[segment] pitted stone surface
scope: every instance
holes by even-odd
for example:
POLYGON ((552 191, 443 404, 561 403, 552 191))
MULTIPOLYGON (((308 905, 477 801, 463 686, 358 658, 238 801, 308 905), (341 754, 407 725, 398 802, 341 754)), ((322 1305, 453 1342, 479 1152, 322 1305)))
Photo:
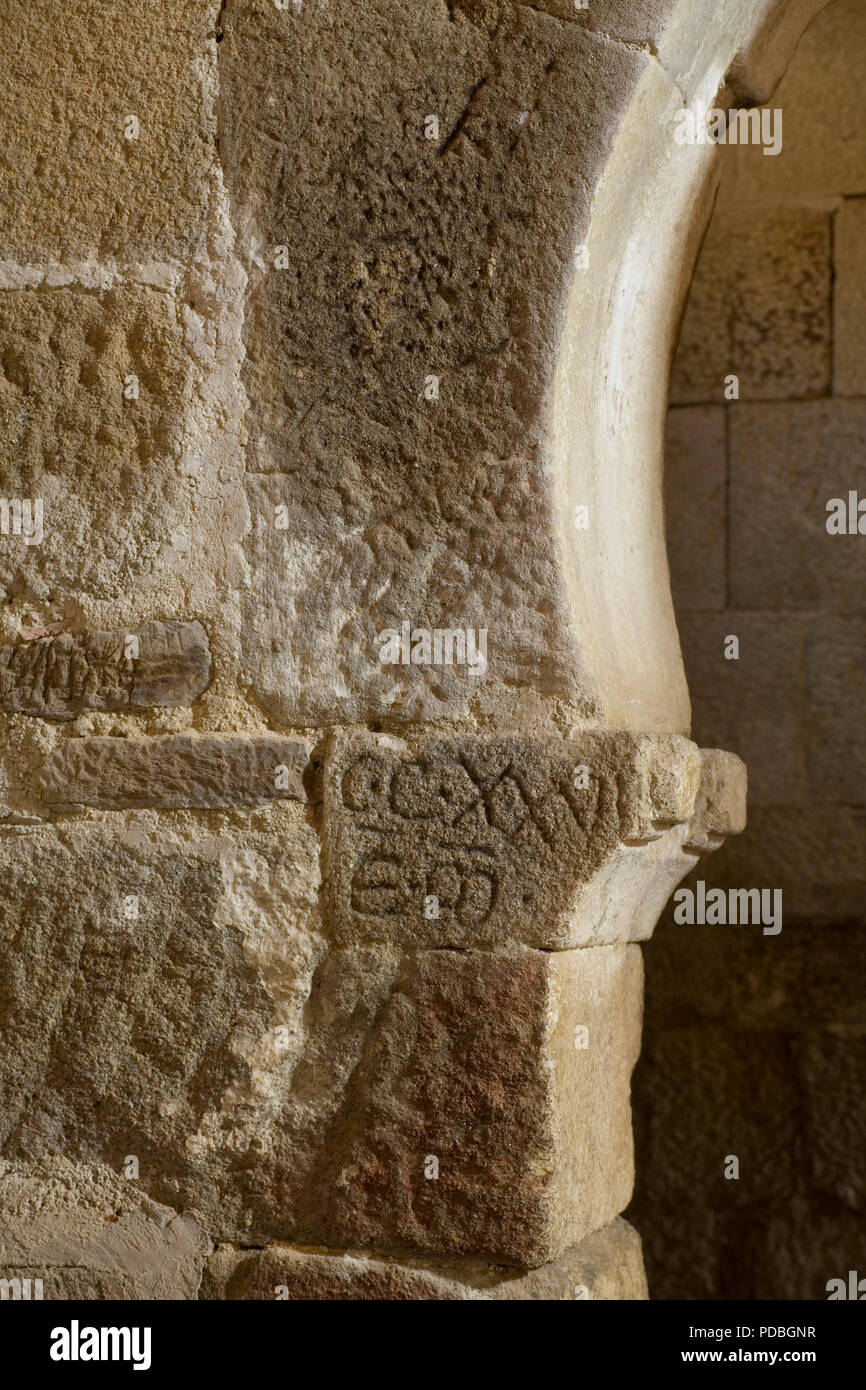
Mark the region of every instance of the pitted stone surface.
POLYGON ((309 759, 309 746, 303 741, 271 735, 180 735, 154 739, 97 737, 65 740, 46 758, 36 778, 37 795, 44 807, 57 811, 87 806, 105 809, 140 808, 230 807, 274 799, 305 800, 303 778, 309 759))
MULTIPOLYGON (((741 399, 751 401, 820 395, 829 391, 831 374, 831 223, 827 212, 779 207, 735 209, 712 222, 697 265, 673 370, 671 397, 675 404, 706 402, 724 404, 727 374, 738 375, 741 399), (773 352, 766 351, 772 336, 773 352)), ((761 166, 777 164, 776 158, 760 159, 761 166)))
POLYGON ((295 724, 345 723, 376 713, 403 720, 467 713, 474 703, 513 686, 595 708, 594 680, 583 672, 567 598, 544 422, 565 297, 589 208, 588 190, 602 170, 620 112, 647 66, 648 56, 523 5, 337 0, 293 14, 237 0, 224 15, 219 61, 223 116, 219 142, 243 261, 252 276, 247 304, 245 385, 250 399, 250 532, 245 545, 252 575, 241 638, 252 687, 270 715, 295 724), (423 630, 488 629, 489 663, 484 679, 460 665, 380 663, 380 634, 405 622, 423 630), (275 102, 274 93, 304 90, 305 102, 275 102), (424 138, 430 113, 440 122, 436 139, 424 138), (424 397, 428 377, 438 379, 438 399, 424 397))
POLYGON ((82 1162, 101 1161, 120 1173, 127 1155, 138 1156, 140 1191, 176 1210, 197 1210, 206 1229, 227 1239, 246 1240, 252 1189, 257 1201, 282 1089, 305 1035, 304 1013, 322 943, 316 928, 318 875, 316 837, 297 806, 278 805, 240 819, 211 812, 207 830, 173 814, 138 813, 123 827, 98 826, 69 834, 46 828, 0 837, 3 891, 0 907, 0 1032, 5 1040, 0 1059, 0 1153, 11 1159, 68 1157, 82 1162))
POLYGON ((610 947, 562 953, 434 951, 403 955, 387 947, 325 952, 317 927, 315 835, 296 806, 269 807, 271 832, 240 827, 227 817, 205 834, 164 819, 149 831, 145 812, 120 836, 106 825, 72 833, 45 829, 0 838, 4 892, 0 910, 0 966, 3 970, 0 1152, 8 1158, 63 1156, 120 1166, 128 1153, 139 1155, 141 1187, 152 1199, 193 1213, 215 1239, 252 1244, 284 1239, 335 1246, 471 1254, 519 1266, 545 1263, 618 1214, 633 1184, 628 1081, 640 1045, 641 965, 638 947, 610 947), (440 1176, 426 1177, 432 1155, 440 1176))
MULTIPOLYGON (((29 632, 33 642, 0 652, 0 704, 9 751, 0 807, 0 1255, 4 1179, 17 1221, 15 1259, 44 1254, 42 1214, 52 1216, 75 1294, 192 1297, 201 1266, 200 1229, 222 1245, 208 1289, 260 1288, 278 1256, 237 1252, 292 1241, 293 1285, 356 1296, 526 1298, 645 1296, 636 1241, 615 1218, 632 1192, 629 1082, 640 1035, 642 938, 675 883, 736 818, 735 773, 678 734, 572 733, 586 728, 684 730, 689 722, 663 557, 655 411, 683 268, 668 265, 671 229, 688 248, 695 175, 689 152, 664 151, 666 103, 677 107, 745 21, 749 0, 686 7, 668 0, 564 14, 565 0, 303 0, 156 0, 132 14, 122 0, 37 0, 10 8, 0 121, 7 196, 0 207, 0 607, 3 643, 29 632), (147 624, 147 660, 117 655, 124 624, 194 614, 208 626, 147 624), (19 498, 44 504, 44 536, 9 534, 5 512, 19 498), (313 730, 351 727, 336 739, 321 806, 313 730), (591 535, 575 538, 571 503, 591 501, 591 535), (130 1153, 140 1161, 140 1195, 114 1177, 130 1153), (386 638, 409 628, 411 655, 385 661, 386 638), (416 731, 405 742, 364 733, 364 724, 416 731), (483 662, 460 656, 484 634, 483 662), (673 194, 659 222, 658 187, 673 194), (653 386, 635 403, 632 380, 653 386)), ((806 264, 809 321, 823 326, 825 214, 806 264)))
POLYGON ((191 526, 192 486, 177 467, 183 444, 185 416, 193 394, 193 365, 184 345, 175 304, 170 295, 133 285, 104 291, 76 288, 0 291, 0 472, 2 497, 42 503, 42 536, 37 544, 12 534, 0 535, 0 592, 6 599, 22 594, 37 602, 55 602, 84 593, 99 600, 127 594, 132 587, 145 588, 178 557, 172 542, 191 526))
POLYGON ((648 1297, 639 1235, 624 1221, 618 1218, 554 1261, 525 1274, 469 1259, 458 1262, 441 1259, 396 1261, 362 1252, 335 1253, 324 1248, 306 1249, 276 1244, 260 1252, 244 1252, 225 1247, 218 1249, 207 1265, 200 1296, 204 1299, 237 1300, 286 1298, 290 1300, 543 1300, 547 1301, 596 1300, 644 1300, 648 1297))
POLYGON ((0 143, 5 152, 5 189, 0 211, 1 256, 20 261, 83 260, 97 257, 145 260, 190 257, 203 246, 214 131, 208 116, 201 71, 209 48, 213 51, 219 0, 148 0, 147 5, 131 8, 122 0, 66 0, 60 11, 53 0, 32 0, 2 7, 7 60, 0 84, 0 143), (136 137, 128 118, 136 117, 140 128, 136 137))
MULTIPOLYGON (((604 880, 606 898, 616 900, 617 873, 631 879, 650 869, 641 891, 654 901, 650 883, 660 853, 647 845, 692 816, 700 778, 700 757, 693 743, 677 736, 587 735, 572 742, 515 737, 434 736, 409 741, 359 733, 340 736, 326 765, 324 831, 328 927, 343 945, 385 941, 414 946, 471 946, 512 941, 553 948, 643 935, 633 916, 622 922, 602 910, 590 886, 604 880)), ((669 858, 675 875, 657 907, 692 864, 671 841, 669 858)))
POLYGON ((151 622, 125 632, 66 633, 0 648, 0 704, 5 709, 52 719, 72 719, 85 710, 114 710, 189 705, 207 688, 212 667, 207 635, 199 622, 151 622))
POLYGON ((125 1180, 103 1164, 75 1164, 61 1157, 37 1162, 8 1163, 0 1158, 0 1279, 41 1280, 44 1300, 196 1299, 210 1242, 195 1221, 149 1199, 135 1182, 125 1180))
POLYGON ((628 1080, 639 1049, 642 967, 637 946, 550 953, 524 950, 511 953, 428 951, 402 956, 384 948, 331 952, 318 971, 309 1001, 307 1047, 295 1071, 269 1163, 263 1164, 261 1214, 253 1227, 333 1246, 483 1255, 498 1262, 532 1267, 549 1261, 617 1214, 628 1202, 633 1176, 628 1080), (315 1130, 309 1129, 311 1105, 319 1110, 315 1130))

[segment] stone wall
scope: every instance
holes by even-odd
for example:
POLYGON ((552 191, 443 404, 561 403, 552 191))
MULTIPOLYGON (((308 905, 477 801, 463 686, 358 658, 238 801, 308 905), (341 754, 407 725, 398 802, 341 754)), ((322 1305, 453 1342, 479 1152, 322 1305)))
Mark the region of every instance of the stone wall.
POLYGON ((736 755, 694 744, 664 552, 661 425, 676 325, 719 166, 715 149, 675 141, 674 116, 708 90, 726 104, 775 80, 815 0, 656 0, 651 4, 500 0, 69 0, 1 0, 0 141, 5 182, 0 209, 0 1029, 0 1280, 43 1280, 51 1297, 638 1299, 647 1296, 638 1236, 620 1216, 633 1190, 630 1077, 639 1050, 644 942, 677 882, 744 824, 745 770, 736 755))
POLYGON ((866 543, 861 535, 828 535, 826 503, 854 491, 866 499, 866 323, 866 153, 861 130, 859 75, 866 60, 866 12, 858 0, 839 0, 813 20, 771 105, 784 111, 782 154, 768 159, 752 148, 726 149, 723 180, 688 301, 672 382, 666 494, 673 588, 692 700, 694 736, 738 751, 750 768, 749 828, 695 875, 714 887, 771 887, 783 890, 784 930, 776 936, 754 927, 676 925, 670 908, 647 950, 647 1019, 644 1052, 635 1084, 638 1125, 638 1195, 631 1213, 645 1240, 651 1296, 658 1298, 822 1298, 828 1280, 862 1264, 866 1222, 862 1163, 866 1142, 866 1016, 863 999, 866 731, 866 543), (724 401, 727 374, 739 376, 739 401, 724 401), (728 1154, 740 1156, 739 1180, 722 1176, 728 1154), (739 660, 724 659, 725 637, 739 635, 739 660))

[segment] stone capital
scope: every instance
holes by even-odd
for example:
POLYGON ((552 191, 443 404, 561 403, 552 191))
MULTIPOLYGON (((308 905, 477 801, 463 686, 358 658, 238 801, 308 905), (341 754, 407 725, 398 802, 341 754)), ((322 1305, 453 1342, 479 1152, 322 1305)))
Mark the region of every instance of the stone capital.
POLYGON ((650 935, 665 900, 701 854, 745 823, 745 768, 736 756, 698 748, 684 736, 592 732, 566 741, 526 736, 426 735, 411 738, 353 732, 335 736, 325 769, 323 847, 326 890, 326 929, 339 946, 397 945, 403 948, 484 948, 519 945, 553 950, 640 940, 650 935))

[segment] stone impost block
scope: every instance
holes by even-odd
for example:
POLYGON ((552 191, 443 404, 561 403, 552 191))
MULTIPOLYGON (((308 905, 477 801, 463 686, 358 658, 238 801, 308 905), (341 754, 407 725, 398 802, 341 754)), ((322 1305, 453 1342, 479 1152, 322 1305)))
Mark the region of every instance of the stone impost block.
POLYGON ((434 736, 410 741, 362 732, 338 736, 326 764, 324 824, 328 929, 340 944, 363 945, 379 941, 414 947, 473 947, 516 942, 551 949, 642 938, 650 934, 666 898, 695 861, 681 850, 698 798, 702 765, 698 748, 677 735, 586 734, 570 742, 519 737, 434 736))
POLYGON ((524 1274, 474 1260, 395 1260, 358 1251, 334 1252, 323 1249, 275 1245, 256 1252, 219 1247, 207 1266, 199 1297, 212 1300, 381 1300, 386 1301, 501 1300, 513 1301, 642 1300, 648 1299, 640 1239, 636 1231, 621 1219, 616 1219, 552 1262, 524 1274))
POLYGON ((728 836, 741 833, 746 828, 746 806, 747 772, 746 765, 734 754, 720 749, 703 749, 701 753, 701 780, 694 814, 690 823, 685 849, 700 854, 717 849, 728 836))
POLYGON ((44 761, 36 780, 41 805, 52 811, 67 811, 86 806, 109 810, 149 807, 164 808, 227 807, 274 799, 306 800, 303 778, 309 759, 309 746, 300 740, 268 735, 180 735, 149 739, 101 737, 71 739, 59 745, 44 761))
POLYGON ((144 1194, 137 1182, 124 1180, 118 1173, 99 1163, 75 1164, 62 1157, 36 1162, 10 1163, 0 1159, 0 1284, 6 1280, 4 1298, 57 1300, 196 1299, 210 1241, 195 1221, 153 1201, 144 1194))
POLYGON ((128 631, 66 634, 0 647, 0 704, 5 709, 57 720, 72 719, 85 710, 116 710, 189 705, 204 691, 210 681, 211 659, 207 635, 199 622, 150 622, 128 631))

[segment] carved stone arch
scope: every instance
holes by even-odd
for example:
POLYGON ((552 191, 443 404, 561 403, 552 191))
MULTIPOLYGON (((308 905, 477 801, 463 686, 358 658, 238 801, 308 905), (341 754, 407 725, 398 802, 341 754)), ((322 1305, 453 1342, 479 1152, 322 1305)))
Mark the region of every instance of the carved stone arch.
MULTIPOLYGON (((551 431, 553 466, 566 500, 559 502, 566 534, 565 570, 584 662, 604 696, 605 720, 616 726, 688 731, 688 699, 668 584, 662 508, 663 439, 670 369, 697 252, 710 214, 719 176, 718 151, 711 145, 678 144, 674 137, 675 116, 686 104, 726 110, 765 98, 781 75, 803 28, 827 0, 815 4, 668 5, 642 36, 652 55, 622 108, 594 189, 585 235, 591 273, 577 272, 570 287, 554 376, 551 431), (572 507, 587 504, 597 520, 584 536, 568 525, 572 507)), ((607 28, 609 16, 596 10, 598 28, 607 28)), ((610 6, 619 18, 624 7, 610 6)))

